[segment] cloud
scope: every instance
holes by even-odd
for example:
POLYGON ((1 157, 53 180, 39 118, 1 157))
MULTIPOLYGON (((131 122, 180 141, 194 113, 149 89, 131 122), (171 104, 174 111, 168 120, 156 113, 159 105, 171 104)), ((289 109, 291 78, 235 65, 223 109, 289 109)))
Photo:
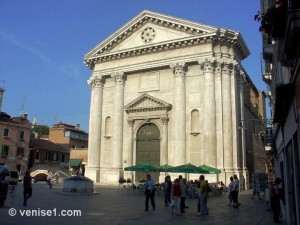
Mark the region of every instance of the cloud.
POLYGON ((0 37, 4 40, 10 43, 27 51, 31 53, 39 58, 43 61, 47 63, 50 63, 50 59, 45 55, 34 48, 23 43, 16 38, 12 35, 0 30, 0 37))

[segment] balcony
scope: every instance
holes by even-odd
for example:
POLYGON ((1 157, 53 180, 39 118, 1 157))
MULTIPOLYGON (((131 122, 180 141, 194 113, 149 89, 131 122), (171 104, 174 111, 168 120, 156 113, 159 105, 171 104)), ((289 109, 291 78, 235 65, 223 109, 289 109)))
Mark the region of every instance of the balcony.
POLYGON ((272 79, 272 76, 270 72, 267 72, 263 73, 263 81, 268 84, 270 84, 272 79))

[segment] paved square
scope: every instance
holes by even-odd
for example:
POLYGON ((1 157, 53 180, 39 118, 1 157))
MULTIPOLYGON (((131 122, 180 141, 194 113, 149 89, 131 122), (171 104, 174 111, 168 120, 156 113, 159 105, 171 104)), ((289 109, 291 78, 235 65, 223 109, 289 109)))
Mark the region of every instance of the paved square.
POLYGON ((197 204, 197 199, 187 199, 186 202, 189 207, 184 214, 180 216, 172 215, 164 205, 163 199, 159 193, 155 199, 156 203, 156 207, 155 211, 144 212, 145 196, 141 193, 128 192, 115 187, 99 186, 95 186, 95 191, 99 194, 89 195, 63 194, 61 184, 55 185, 50 190, 46 183, 42 182, 33 185, 33 196, 28 201, 28 207, 22 206, 22 195, 23 187, 21 183, 18 184, 16 194, 14 199, 8 198, 5 203, 6 207, 0 209, 0 225, 46 225, 50 224, 59 225, 77 225, 92 225, 96 224, 101 225, 139 225, 152 224, 150 225, 162 224, 166 225, 171 224, 189 225, 199 224, 204 225, 208 224, 237 225, 266 225, 273 224, 272 216, 272 212, 265 210, 264 204, 255 199, 251 199, 252 191, 241 192, 239 198, 242 205, 238 210, 227 206, 228 202, 227 193, 220 196, 208 198, 209 216, 197 216, 196 208, 197 204), (9 213, 16 213, 16 216, 10 216, 9 213), (77 214, 82 214, 78 216, 73 214, 77 214), (71 216, 62 216, 66 214, 71 216))

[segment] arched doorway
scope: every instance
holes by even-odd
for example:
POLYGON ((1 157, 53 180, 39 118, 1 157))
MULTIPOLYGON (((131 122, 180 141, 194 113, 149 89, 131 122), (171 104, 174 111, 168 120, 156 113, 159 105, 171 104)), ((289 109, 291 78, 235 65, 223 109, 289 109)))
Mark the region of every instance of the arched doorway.
MULTIPOLYGON (((147 123, 142 126, 138 131, 137 135, 136 156, 136 165, 146 163, 150 163, 156 165, 160 165, 160 132, 158 128, 155 124, 151 123, 147 123)), ((147 175, 143 172, 136 172, 136 181, 144 180, 146 176, 147 175)), ((151 172, 153 173, 150 173, 152 178, 158 183, 159 173, 155 172, 157 173, 151 172)))

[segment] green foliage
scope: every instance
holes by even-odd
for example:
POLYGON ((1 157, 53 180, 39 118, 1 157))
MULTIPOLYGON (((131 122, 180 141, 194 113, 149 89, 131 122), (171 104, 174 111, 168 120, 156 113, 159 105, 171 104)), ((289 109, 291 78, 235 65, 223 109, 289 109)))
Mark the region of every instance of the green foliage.
POLYGON ((122 184, 127 182, 126 181, 123 177, 122 177, 120 177, 118 182, 122 184))
POLYGON ((46 125, 35 125, 32 130, 36 133, 38 133, 40 135, 49 135, 49 127, 46 125))

